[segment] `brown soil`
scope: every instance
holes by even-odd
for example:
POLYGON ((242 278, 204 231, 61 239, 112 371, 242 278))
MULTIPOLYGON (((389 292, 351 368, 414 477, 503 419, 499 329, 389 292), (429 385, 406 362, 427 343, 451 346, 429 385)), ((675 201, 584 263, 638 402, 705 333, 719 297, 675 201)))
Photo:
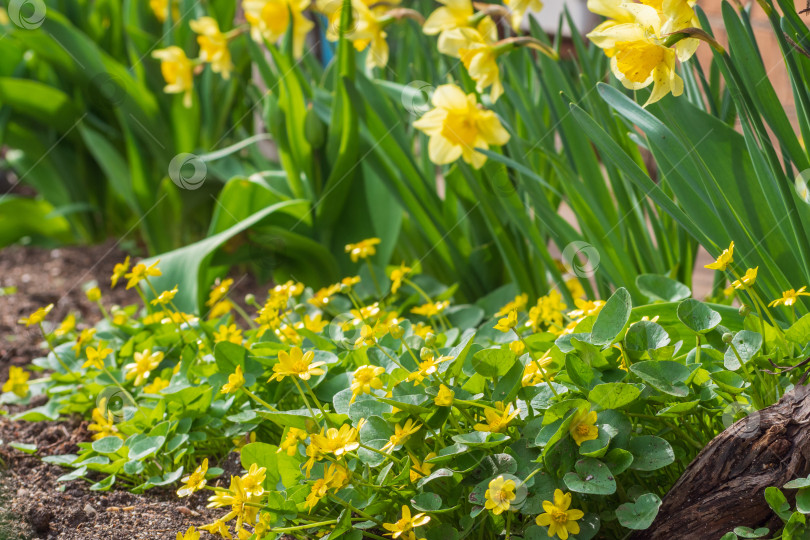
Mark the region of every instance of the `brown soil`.
MULTIPOLYGON (((56 482, 69 470, 41 462, 41 457, 78 452, 77 443, 91 440, 86 421, 76 418, 55 422, 28 423, 11 421, 8 417, 0 416, 0 540, 62 539, 67 540, 175 540, 178 531, 212 522, 222 511, 205 509, 206 493, 198 493, 187 499, 178 499, 171 490, 152 489, 141 496, 122 491, 92 492, 87 481, 56 482), (37 444, 37 455, 28 455, 8 446, 9 442, 37 444)), ((91 247, 72 247, 49 250, 18 246, 0 250, 0 289, 17 288, 12 294, 0 291, 0 383, 5 382, 10 365, 25 365, 45 352, 40 331, 16 323, 19 319, 50 303, 55 305, 47 320, 58 322, 70 313, 76 315, 79 329, 90 326, 100 319, 99 309, 85 298, 83 285, 95 279, 102 291, 105 305, 125 305, 138 301, 137 294, 120 287, 110 291, 109 277, 115 264, 127 256, 114 243, 91 247)), ((232 297, 238 300, 250 291, 260 297, 266 290, 248 277, 239 276, 232 297)), ((220 465, 227 472, 214 485, 241 471, 237 455, 233 454, 220 465)), ((41 400, 29 406, 41 405, 41 400)), ((14 413, 20 407, 10 407, 14 413)))

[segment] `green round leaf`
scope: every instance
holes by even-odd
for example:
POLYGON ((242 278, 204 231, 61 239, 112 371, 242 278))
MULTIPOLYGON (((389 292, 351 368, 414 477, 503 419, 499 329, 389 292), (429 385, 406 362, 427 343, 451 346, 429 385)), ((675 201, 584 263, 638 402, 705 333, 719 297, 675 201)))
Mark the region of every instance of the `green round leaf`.
POLYGON ((641 389, 636 385, 624 383, 607 383, 597 385, 589 392, 588 398, 599 410, 610 409, 617 409, 625 406, 636 400, 641 393, 641 389))
POLYGON ((411 503, 416 510, 424 512, 432 512, 440 509, 442 505, 442 499, 437 493, 424 492, 416 495, 411 499, 411 503))
POLYGON ((598 495, 609 495, 615 493, 616 489, 616 483, 612 473, 607 465, 597 459, 588 457, 578 461, 575 465, 576 472, 570 472, 565 475, 563 480, 569 490, 579 493, 598 495))
POLYGON ((612 342, 621 331, 629 319, 632 306, 631 298, 629 293, 625 288, 621 287, 615 291, 607 301, 598 315, 593 327, 591 334, 591 343, 595 345, 606 345, 612 342))
POLYGON ((746 364, 758 353, 762 346, 763 338, 759 333, 747 330, 742 330, 735 335, 730 346, 726 350, 724 356, 724 365, 727 370, 735 371, 741 367, 740 358, 746 364), (736 347, 737 354, 733 351, 736 347), (740 359, 737 358, 738 353, 740 359))
POLYGON ((627 351, 632 357, 640 357, 643 352, 659 349, 666 346, 670 343, 670 337, 664 328, 656 323, 651 321, 638 321, 630 326, 625 336, 624 344, 627 351))
POLYGON ((99 453, 105 454, 117 452, 124 444, 121 438, 114 436, 108 436, 93 442, 92 445, 93 450, 99 453))
POLYGON ((654 274, 643 274, 636 277, 636 285, 643 294, 653 301, 676 302, 691 297, 691 290, 687 286, 666 276, 654 274))
POLYGON ((616 511, 616 516, 620 524, 628 529, 639 530, 647 529, 652 523, 655 518, 662 503, 661 499, 657 495, 650 493, 646 493, 638 498, 635 503, 626 503, 619 506, 616 511))
POLYGON ((141 460, 154 454, 160 449, 165 441, 165 437, 161 436, 155 437, 144 437, 138 440, 130 446, 129 450, 128 459, 136 461, 141 460))
POLYGON ((671 361, 645 361, 632 364, 629 369, 645 382, 658 390, 667 394, 679 397, 683 397, 689 394, 689 389, 685 384, 691 373, 687 367, 677 362, 671 361))
POLYGON ((699 334, 703 334, 708 332, 717 326, 721 322, 721 318, 720 314, 712 309, 707 305, 695 299, 688 299, 683 301, 678 305, 677 312, 677 316, 680 321, 691 330, 699 334))
POLYGON ((635 470, 646 471, 657 470, 674 462, 675 458, 673 450, 667 441, 659 437, 653 436, 645 435, 632 438, 628 446, 634 458, 633 462, 629 467, 635 470))

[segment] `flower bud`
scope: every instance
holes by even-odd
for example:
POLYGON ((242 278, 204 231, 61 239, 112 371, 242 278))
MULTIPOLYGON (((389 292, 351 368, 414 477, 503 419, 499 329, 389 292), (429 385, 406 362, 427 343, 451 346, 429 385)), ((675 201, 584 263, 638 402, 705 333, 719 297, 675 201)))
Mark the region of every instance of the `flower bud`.
POLYGON ((396 324, 392 324, 389 328, 389 332, 391 336, 395 339, 400 339, 404 334, 404 330, 400 325, 396 324))
POLYGON ((750 306, 746 304, 744 304, 739 308, 739 312, 740 316, 745 317, 750 314, 751 310, 750 306))
POLYGON ((731 333, 725 332, 722 337, 722 341, 727 344, 731 343, 733 339, 733 335, 731 333))
POLYGON ((425 343, 428 347, 432 347, 435 345, 436 341, 436 335, 433 333, 428 333, 425 338, 425 343))
POLYGON ((426 361, 431 360, 434 358, 434 354, 432 350, 426 347, 422 347, 420 352, 420 356, 421 360, 426 361))

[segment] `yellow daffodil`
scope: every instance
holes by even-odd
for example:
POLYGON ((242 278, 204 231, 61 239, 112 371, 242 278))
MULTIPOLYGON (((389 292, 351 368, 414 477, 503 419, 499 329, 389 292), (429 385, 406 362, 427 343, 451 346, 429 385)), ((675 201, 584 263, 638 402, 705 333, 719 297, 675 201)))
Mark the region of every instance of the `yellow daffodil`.
POLYGON ((200 540, 200 535, 194 526, 190 526, 185 533, 185 534, 181 532, 177 532, 176 540, 200 540))
POLYGON ((369 238, 360 241, 354 244, 347 244, 345 247, 345 252, 350 254, 351 262, 356 262, 360 259, 365 259, 376 254, 376 246, 382 241, 378 238, 369 238))
POLYGON ((443 384, 440 384, 440 387, 436 397, 435 396, 434 401, 435 405, 439 406, 443 406, 447 407, 452 406, 454 399, 455 394, 453 390, 443 384))
POLYGON ((74 314, 69 314, 62 322, 58 328, 54 331, 54 335, 58 337, 62 337, 66 335, 74 330, 76 326, 76 318, 74 314))
POLYGON ((756 280, 758 271, 758 267, 747 269, 745 274, 738 280, 732 282, 733 289, 745 289, 749 287, 753 286, 756 280))
POLYGON ((85 352, 87 359, 82 366, 83 369, 90 367, 100 370, 104 369, 104 359, 114 351, 111 348, 105 347, 105 341, 100 341, 97 347, 87 347, 85 352))
POLYGON ((124 439, 114 422, 114 416, 112 412, 106 409, 106 398, 102 398, 99 402, 98 407, 93 409, 91 416, 94 422, 89 424, 87 430, 97 432, 91 439, 98 440, 109 436, 113 436, 124 439), (102 411, 106 410, 106 414, 102 411))
POLYGON ((207 458, 190 474, 181 479, 184 485, 179 489, 177 491, 178 497, 184 497, 192 495, 193 493, 202 489, 206 486, 207 482, 205 477, 208 470, 208 460, 207 458))
POLYGON ((385 533, 395 539, 417 527, 420 527, 426 524, 430 521, 430 517, 425 515, 424 513, 419 513, 412 516, 409 506, 403 505, 402 508, 402 517, 394 523, 383 523, 383 528, 391 532, 385 533))
POLYGON ((567 540, 570 534, 578 534, 580 531, 580 527, 577 521, 585 516, 583 511, 575 509, 569 509, 571 504, 571 493, 563 493, 560 489, 556 489, 553 497, 554 501, 543 501, 542 505, 545 512, 537 516, 536 521, 536 525, 548 527, 548 537, 556 536, 563 540, 567 540))
POLYGON ((27 317, 22 318, 17 322, 20 324, 25 324, 26 327, 29 327, 33 325, 38 325, 42 323, 53 308, 54 306, 52 303, 42 308, 38 308, 37 310, 27 317))
POLYGON ((97 287, 92 287, 85 292, 87 299, 92 302, 97 302, 101 299, 102 295, 101 290, 97 287))
POLYGON ((465 67, 469 75, 476 83, 476 89, 480 94, 490 87, 490 99, 494 104, 502 94, 504 90, 500 77, 500 73, 497 61, 498 54, 497 49, 493 46, 494 42, 489 41, 476 30, 471 28, 458 28, 444 33, 445 54, 459 58, 465 67))
POLYGON ((352 393, 350 403, 353 403, 360 394, 371 394, 373 389, 381 389, 383 385, 379 377, 386 370, 382 367, 376 366, 364 365, 355 370, 350 386, 352 393))
POLYGON ((734 242, 732 241, 728 249, 724 250, 715 262, 709 264, 704 266, 704 268, 716 270, 721 271, 725 271, 729 264, 733 263, 734 242))
POLYGON ((286 452, 288 456, 293 456, 296 454, 299 442, 303 442, 307 436, 307 432, 301 429, 293 427, 290 427, 287 432, 283 440, 279 445, 277 453, 286 452))
POLYGON ((119 280, 128 272, 130 265, 130 258, 131 257, 127 256, 123 263, 119 263, 115 264, 113 272, 111 278, 111 287, 114 288, 119 280))
POLYGON ((198 36, 197 40, 200 47, 200 60, 211 64, 212 71, 216 73, 220 73, 225 80, 229 79, 233 66, 230 53, 228 47, 228 39, 220 30, 218 23, 213 17, 202 17, 199 19, 190 21, 189 26, 198 36))
POLYGON ((384 452, 391 450, 404 443, 407 438, 417 432, 421 428, 421 424, 417 424, 412 419, 407 419, 403 427, 398 424, 395 425, 395 434, 391 435, 388 442, 380 449, 384 452))
POLYGON ((242 330, 238 328, 234 323, 230 325, 220 325, 214 333, 214 343, 226 342, 230 342, 241 346, 243 339, 242 334, 242 330))
POLYGON ((169 386, 170 382, 161 378, 162 377, 156 377, 152 382, 144 387, 144 392, 150 394, 160 394, 162 390, 169 386))
POLYGON ((126 380, 134 379, 134 386, 141 386, 149 377, 152 371, 158 367, 164 356, 164 352, 152 352, 148 349, 141 352, 134 352, 134 359, 135 361, 124 366, 126 374, 125 376, 126 380))
POLYGON ((580 410, 575 413, 573 418, 569 427, 569 432, 578 447, 584 442, 590 440, 598 439, 598 428, 595 424, 597 420, 597 415, 596 411, 580 410))
POLYGON ((431 452, 429 452, 421 463, 415 456, 409 453, 412 465, 409 474, 411 482, 415 482, 420 478, 428 476, 431 474, 432 470, 435 466, 435 464, 427 462, 438 454, 431 452))
POLYGON ((488 488, 485 493, 485 508, 492 511, 493 515, 499 515, 505 511, 509 510, 511 506, 511 501, 516 498, 515 490, 516 485, 513 479, 505 479, 501 475, 489 482, 488 488))
POLYGON ((174 298, 178 291, 178 284, 173 289, 161 292, 158 297, 151 301, 151 304, 156 306, 159 305, 165 305, 171 302, 174 298))
POLYGON ((159 49, 152 52, 152 57, 161 61, 161 72, 166 83, 163 91, 168 94, 183 94, 183 105, 187 108, 192 107, 193 83, 193 68, 191 60, 187 57, 185 52, 180 47, 174 46, 170 46, 164 49, 159 49))
POLYGON ((531 11, 536 12, 542 11, 543 3, 541 0, 504 0, 504 4, 510 9, 511 13, 510 19, 513 30, 517 33, 520 29, 521 24, 527 12, 531 11))
POLYGON ((505 409, 501 403, 495 405, 498 408, 485 407, 484 412, 486 423, 475 424, 474 429, 481 432, 500 433, 504 432, 508 428, 509 424, 514 418, 518 416, 519 411, 512 412, 512 405, 509 403, 505 409))
POLYGON ((13 393, 21 398, 25 397, 28 393, 29 389, 28 381, 30 377, 30 373, 26 372, 23 368, 16 366, 11 366, 9 372, 7 381, 3 384, 2 391, 13 393))
POLYGON ((124 277, 128 279, 126 290, 135 287, 141 281, 150 277, 155 277, 163 275, 157 265, 160 261, 158 260, 148 267, 142 263, 138 263, 133 267, 131 272, 127 273, 124 277))
POLYGON ((485 155, 476 151, 476 148, 487 149, 491 146, 502 146, 510 139, 510 135, 503 127, 494 112, 479 108, 475 94, 465 95, 459 87, 450 84, 439 86, 434 92, 432 102, 435 108, 425 113, 413 126, 429 135, 428 153, 432 162, 440 165, 452 163, 461 157, 475 168, 481 168, 487 160, 485 155))
POLYGON ((235 392, 245 384, 245 380, 241 366, 237 365, 234 373, 230 374, 228 379, 228 383, 224 384, 221 389, 221 393, 225 394, 229 394, 235 392))
POLYGON ((367 68, 378 67, 382 68, 387 65, 389 56, 389 48, 386 40, 387 34, 384 29, 388 21, 380 18, 363 2, 355 2, 353 9, 353 13, 356 18, 353 29, 347 36, 352 42, 356 50, 361 51, 368 50, 365 62, 367 68))
POLYGON ((521 340, 511 341, 509 346, 510 350, 517 356, 521 356, 525 351, 525 345, 521 340))
POLYGON ((797 301, 799 296, 810 296, 810 293, 804 291, 808 288, 804 286, 797 290, 790 289, 782 293, 782 298, 774 300, 767 305, 770 307, 774 307, 782 305, 789 307, 793 306, 797 301))
POLYGON ((325 371, 320 366, 326 363, 322 361, 318 362, 313 362, 314 356, 314 351, 309 351, 305 353, 298 347, 293 347, 289 353, 283 350, 278 352, 278 363, 273 366, 274 375, 267 382, 275 380, 281 381, 285 376, 296 377, 306 381, 313 376, 323 375, 325 371))
POLYGON ((149 0, 149 5, 151 10, 157 19, 163 24, 168 18, 169 7, 170 1, 171 3, 172 20, 176 22, 180 19, 179 2, 176 0, 149 0))
POLYGON ((501 318, 498 322, 494 327, 496 329, 504 333, 508 332, 517 326, 517 312, 518 311, 514 310, 509 313, 507 317, 501 318))
POLYGON ((303 13, 310 5, 310 0, 243 0, 242 5, 246 20, 250 25, 252 39, 258 43, 263 44, 264 40, 274 43, 281 39, 287 32, 290 24, 292 24, 293 40, 293 51, 296 58, 302 57, 306 36, 315 25, 305 17, 303 13))
POLYGON ((523 375, 522 376, 522 386, 535 386, 546 381, 547 376, 549 381, 554 378, 548 373, 548 367, 553 361, 550 355, 550 351, 546 351, 540 359, 531 361, 525 366, 523 375))
POLYGON ((411 309, 412 313, 426 317, 432 317, 441 314, 449 305, 449 301, 443 301, 439 302, 429 302, 417 307, 411 309))
POLYGON ((457 45, 452 43, 452 31, 461 28, 469 28, 478 32, 484 40, 491 43, 496 41, 498 36, 497 25, 489 16, 485 16, 477 22, 471 0, 438 0, 443 6, 438 8, 429 15, 423 26, 423 32, 427 35, 439 35, 437 47, 441 53, 457 57, 457 45))

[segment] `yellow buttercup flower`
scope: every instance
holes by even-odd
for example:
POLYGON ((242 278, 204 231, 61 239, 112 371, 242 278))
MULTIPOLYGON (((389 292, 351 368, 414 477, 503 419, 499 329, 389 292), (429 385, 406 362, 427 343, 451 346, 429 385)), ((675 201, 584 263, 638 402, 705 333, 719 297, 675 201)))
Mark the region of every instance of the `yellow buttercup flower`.
POLYGON ((86 328, 81 331, 72 349, 77 356, 79 355, 82 348, 87 346, 92 340, 96 332, 96 328, 86 328))
POLYGON ((373 389, 379 389, 383 387, 382 382, 378 376, 385 372, 384 367, 375 366, 365 365, 358 368, 355 372, 350 386, 352 393, 350 403, 353 403, 360 394, 371 394, 373 389))
POLYGON ((329 323, 329 321, 323 319, 321 313, 319 313, 312 317, 308 315, 304 315, 303 322, 299 323, 300 327, 315 333, 320 333, 329 323))
POLYGON ((401 286, 404 279, 412 270, 410 267, 406 266, 403 261, 400 266, 400 267, 393 270, 390 275, 391 283, 391 293, 394 294, 398 291, 401 286))
POLYGON ((555 288, 546 295, 538 298, 536 305, 529 309, 528 319, 524 326, 531 327, 533 332, 537 332, 544 327, 551 331, 561 328, 563 325, 563 313, 568 307, 563 300, 562 296, 555 288))
POLYGON ((253 40, 261 44, 266 40, 274 44, 285 35, 290 24, 293 24, 293 49, 295 57, 302 57, 306 36, 315 25, 305 17, 303 13, 310 5, 310 0, 243 0, 242 6, 245 13, 245 17, 251 28, 251 36, 253 40))
POLYGON ((434 399, 434 403, 438 406, 452 406, 454 399, 455 392, 443 384, 440 384, 440 387, 436 397, 434 399))
POLYGON ((578 534, 580 531, 580 527, 577 521, 585 516, 583 511, 575 509, 569 509, 571 504, 571 493, 563 493, 560 489, 556 489, 553 497, 554 501, 544 501, 542 505, 545 512, 537 516, 536 521, 536 525, 548 527, 548 533, 549 537, 557 536, 562 540, 567 540, 570 534, 578 534))
POLYGON ((423 356, 423 360, 419 362, 417 371, 413 372, 408 375, 406 380, 421 383, 425 378, 438 372, 438 368, 441 363, 453 359, 451 356, 442 356, 438 358, 433 358, 431 350, 423 348, 423 353, 426 349, 431 354, 427 357, 423 356))
POLYGON ((718 257, 715 262, 709 264, 704 266, 704 268, 716 270, 721 271, 725 271, 729 264, 733 263, 734 242, 732 241, 728 249, 724 250, 718 257))
POLYGON ((547 376, 549 381, 554 378, 548 373, 547 367, 553 362, 553 358, 551 358, 549 349, 540 359, 531 361, 525 366, 522 378, 522 386, 535 386, 546 381, 547 376))
POLYGON ((394 523, 383 523, 383 527, 390 532, 386 534, 395 539, 417 527, 420 527, 426 524, 430 521, 430 517, 425 515, 424 513, 419 513, 412 516, 409 506, 403 505, 402 508, 402 517, 394 523))
POLYGON ((27 328, 33 325, 38 325, 42 323, 53 308, 54 306, 52 303, 42 308, 39 308, 33 313, 27 317, 22 318, 17 322, 20 324, 25 324, 27 328))
POLYGON ((158 297, 151 301, 151 304, 156 306, 159 305, 165 305, 169 303, 173 300, 176 295, 178 291, 178 284, 173 289, 161 292, 158 297))
POLYGON ((303 380, 308 380, 313 376, 323 375, 325 371, 320 366, 326 363, 322 361, 313 363, 314 355, 314 351, 307 351, 305 354, 299 347, 293 347, 288 354, 286 351, 279 351, 278 356, 279 362, 273 366, 274 375, 267 382, 275 380, 281 381, 286 376, 297 377, 303 380))
POLYGON ((421 424, 416 424, 412 419, 407 419, 403 427, 398 424, 395 425, 395 434, 389 437, 389 441, 385 444, 381 450, 384 452, 391 450, 400 445, 411 435, 417 432, 421 428, 421 424))
POLYGON ((425 456, 424 460, 420 463, 416 457, 409 453, 412 465, 409 474, 411 482, 416 482, 420 477, 425 477, 431 474, 432 470, 435 466, 435 464, 427 462, 438 454, 431 452, 425 456))
POLYGON ((189 496, 195 492, 204 488, 207 482, 205 477, 208 469, 208 460, 207 458, 190 474, 180 480, 185 484, 177 490, 178 497, 184 497, 189 496))
POLYGON ((745 289, 749 287, 753 286, 756 280, 758 271, 758 267, 747 269, 745 274, 738 280, 732 282, 733 289, 745 289))
POLYGON ((234 373, 229 375, 228 383, 224 384, 221 389, 221 393, 225 394, 229 394, 236 391, 240 388, 245 384, 245 380, 241 366, 237 365, 234 373))
POLYGON ((504 333, 508 332, 517 326, 517 312, 518 311, 514 310, 509 313, 507 317, 501 318, 498 322, 494 327, 496 329, 504 333))
POLYGON ((252 463, 246 474, 241 477, 242 486, 246 494, 258 497, 264 494, 264 490, 263 484, 266 477, 266 467, 258 467, 258 464, 252 463))
POLYGON ((111 277, 111 287, 114 288, 119 280, 128 272, 130 264, 130 258, 131 257, 127 256, 123 263, 119 263, 115 264, 112 276, 111 277))
POLYGON ((542 9, 544 3, 540 0, 504 0, 504 4, 511 10, 511 24, 514 31, 519 32, 521 24, 527 12, 531 11, 538 12, 542 9))
POLYGON ((449 305, 449 301, 443 301, 439 302, 429 302, 420 306, 411 309, 412 313, 426 317, 432 317, 441 314, 449 305))
POLYGON ((511 479, 505 480, 503 476, 499 476, 488 483, 488 488, 485 493, 486 502, 485 503, 485 508, 492 511, 493 515, 499 515, 505 511, 509 510, 511 506, 511 501, 516 498, 515 490, 516 486, 515 482, 511 479))
POLYGON ((356 262, 360 259, 365 259, 376 254, 376 246, 382 241, 378 238, 369 238, 360 241, 354 244, 347 244, 345 247, 345 252, 350 254, 351 262, 356 262))
POLYGON ((590 440, 598 439, 598 428, 595 424, 597 420, 597 415, 596 411, 580 410, 575 413, 573 418, 569 427, 569 432, 578 447, 584 442, 590 440))
POLYGON ((213 535, 218 535, 226 539, 232 539, 228 526, 223 520, 217 520, 212 523, 202 526, 199 528, 208 532, 213 535))
POLYGON ((54 331, 54 335, 58 337, 62 337, 66 335, 74 330, 76 326, 76 318, 74 314, 69 314, 62 322, 58 328, 54 331))
POLYGON ((82 366, 83 369, 90 367, 101 370, 104 368, 104 359, 114 352, 111 348, 105 348, 105 341, 100 341, 97 347, 87 347, 86 352, 87 359, 82 366))
POLYGON ((237 327, 235 323, 230 325, 220 325, 214 333, 214 343, 225 342, 230 342, 241 346, 243 339, 242 334, 242 330, 237 327))
POLYGON ((227 491, 218 491, 216 495, 209 497, 209 503, 206 507, 215 508, 226 506, 231 506, 231 511, 217 522, 226 523, 232 519, 237 517, 236 526, 237 530, 241 528, 243 522, 254 523, 259 510, 252 504, 249 505, 245 503, 257 503, 260 497, 246 491, 241 478, 237 476, 232 476, 230 486, 227 491))
POLYGON ((439 165, 452 163, 461 157, 475 168, 481 168, 487 160, 485 155, 476 151, 476 148, 487 149, 491 146, 502 146, 510 139, 510 135, 503 127, 494 112, 479 108, 475 94, 465 95, 459 87, 450 84, 439 86, 433 94, 432 101, 435 108, 425 113, 413 126, 429 135, 428 153, 432 162, 439 165))
POLYGON ((768 307, 774 307, 782 305, 789 307, 793 306, 797 301, 799 296, 810 296, 810 293, 804 291, 808 288, 804 286, 797 290, 790 289, 782 293, 782 298, 774 300, 768 304, 768 307))
POLYGON ((101 290, 97 286, 89 289, 85 292, 87 299, 92 302, 97 302, 101 299, 102 295, 101 290))
POLYGON ((495 405, 497 408, 486 407, 484 411, 486 423, 475 424, 474 429, 481 432, 500 433, 504 432, 508 428, 509 424, 514 418, 518 416, 519 411, 512 412, 512 406, 510 403, 505 409, 501 403, 495 405))
POLYGON ((98 440, 110 436, 114 436, 123 439, 123 437, 119 432, 117 427, 114 422, 114 416, 112 412, 107 409, 106 416, 102 410, 106 410, 106 398, 102 398, 99 402, 99 406, 92 411, 91 416, 94 422, 87 426, 87 430, 97 432, 91 439, 98 440))
POLYGON ((148 349, 141 352, 134 352, 134 359, 135 361, 124 366, 126 372, 125 376, 126 380, 134 379, 134 386, 141 386, 149 377, 152 371, 158 367, 164 356, 164 352, 157 352, 153 353, 148 349))
POLYGON ((299 442, 303 442, 307 436, 307 432, 301 429, 293 427, 290 427, 285 436, 284 440, 279 445, 277 453, 286 452, 288 456, 294 456, 297 450, 299 442))
POLYGON ((525 351, 525 344, 521 340, 511 341, 509 346, 510 350, 517 356, 521 356, 525 351))
POLYGON ((131 272, 127 273, 124 277, 128 279, 126 290, 135 287, 139 282, 153 276, 155 277, 163 275, 157 265, 161 261, 157 260, 149 267, 142 263, 137 264, 133 267, 131 272))
POLYGON ((200 540, 200 535, 194 526, 190 526, 185 533, 185 534, 181 532, 177 532, 176 540, 200 540))
POLYGON ((528 294, 524 293, 518 295, 511 301, 504 305, 495 315, 497 317, 502 317, 508 314, 513 311, 522 311, 526 307, 528 300, 528 294))
POLYGON ((225 298, 234 282, 233 278, 228 278, 217 282, 213 285, 209 294, 209 297, 206 302, 206 306, 213 306, 225 298))
POLYGON ((11 366, 9 372, 8 379, 4 384, 2 388, 2 392, 9 392, 14 394, 21 398, 27 396, 29 389, 28 381, 30 377, 30 373, 26 372, 23 368, 16 366, 11 366))
POLYGON ((228 39, 220 30, 219 26, 216 20, 211 17, 202 17, 199 19, 190 21, 189 26, 198 36, 197 40, 200 47, 200 60, 211 64, 212 70, 216 73, 220 73, 225 80, 230 79, 230 73, 233 68, 231 57, 228 47, 228 39))
POLYGON ((159 394, 164 389, 169 386, 170 382, 161 378, 162 377, 156 377, 150 384, 146 385, 143 389, 145 393, 154 394, 159 394))
POLYGON ((152 57, 161 61, 161 72, 166 83, 163 91, 168 94, 183 94, 183 103, 186 108, 192 107, 193 83, 193 68, 191 60, 187 57, 185 52, 180 47, 174 46, 170 46, 166 48, 152 51, 152 57))
POLYGON ((577 298, 575 301, 575 305, 578 309, 568 312, 567 316, 572 319, 580 319, 585 317, 597 315, 605 305, 605 301, 598 300, 596 301, 585 300, 577 298))
POLYGON ((311 434, 311 440, 312 446, 316 447, 321 454, 331 453, 338 457, 347 452, 351 452, 359 447, 359 429, 345 424, 338 428, 331 428, 318 434, 311 434))

